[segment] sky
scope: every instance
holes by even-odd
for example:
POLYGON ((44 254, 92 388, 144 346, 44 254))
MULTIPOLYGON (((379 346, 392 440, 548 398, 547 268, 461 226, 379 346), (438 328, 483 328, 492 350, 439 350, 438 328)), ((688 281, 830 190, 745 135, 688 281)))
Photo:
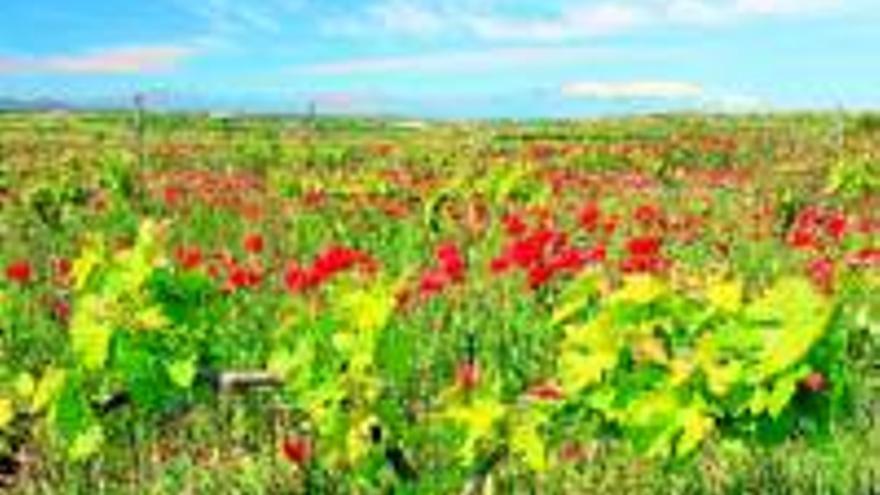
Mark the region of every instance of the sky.
POLYGON ((0 97, 58 99, 82 105, 126 105, 135 93, 145 93, 148 105, 164 108, 303 112, 313 101, 319 113, 400 115, 431 118, 508 117, 512 118, 565 117, 684 109, 718 111, 880 108, 880 11, 875 0, 446 0, 128 0, 3 0, 0 4, 0 97))

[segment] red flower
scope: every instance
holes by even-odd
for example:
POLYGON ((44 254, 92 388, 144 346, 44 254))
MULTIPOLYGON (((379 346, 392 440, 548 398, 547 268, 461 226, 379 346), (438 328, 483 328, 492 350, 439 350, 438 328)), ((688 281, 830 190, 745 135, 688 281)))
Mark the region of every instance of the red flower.
POLYGON ((818 247, 818 240, 813 230, 806 228, 797 228, 791 232, 789 236, 788 242, 790 246, 796 249, 803 249, 801 250, 812 249, 818 247))
POLYGON ((601 214, 601 211, 599 207, 596 203, 590 202, 580 212, 578 218, 580 225, 588 232, 594 232, 599 226, 599 222, 601 214))
POLYGON ((71 261, 67 258, 55 258, 52 264, 55 275, 58 279, 63 280, 67 278, 70 274, 72 267, 71 261))
POLYGON ((302 466, 309 462, 313 453, 313 448, 311 440, 306 437, 296 436, 292 436, 283 441, 281 449, 283 456, 290 462, 299 466, 302 466))
POLYGON ((446 272, 439 269, 433 269, 425 272, 422 276, 419 285, 419 291, 422 296, 430 296, 442 291, 450 280, 446 272))
POLYGON ((70 316, 71 308, 70 304, 66 300, 58 298, 52 305, 52 314, 55 319, 60 322, 64 323, 68 321, 70 316))
POLYGON ((202 263, 202 251, 197 247, 192 247, 178 246, 175 251, 175 258, 178 264, 185 270, 191 270, 196 268, 202 263))
POLYGON ((535 290, 539 289, 542 286, 549 282, 554 273, 553 268, 542 264, 540 264, 530 268, 528 272, 528 285, 530 289, 535 290))
POLYGON ((523 234, 527 231, 528 226, 521 216, 512 213, 508 213, 502 218, 502 222, 504 225, 505 232, 510 236, 517 237, 523 234))
POLYGON ((243 242, 243 246, 246 252, 253 254, 259 254, 263 251, 264 247, 264 241, 263 236, 257 233, 253 233, 245 236, 243 242))
POLYGON ((880 266, 880 248, 864 248, 848 256, 847 261, 848 264, 853 267, 860 267, 865 268, 873 266, 880 266))
POLYGON ((558 401, 564 399, 564 392, 558 385, 551 383, 543 383, 534 386, 529 389, 527 393, 528 396, 535 399, 545 401, 558 401))
POLYGON ((820 393, 826 390, 828 386, 828 381, 824 375, 818 372, 813 372, 802 380, 801 385, 807 391, 815 394, 820 393))
POLYGON ((458 247, 450 243, 445 243, 437 248, 436 257, 441 269, 444 271, 449 278, 455 281, 462 281, 466 268, 466 264, 463 256, 458 247))
POLYGON ((468 391, 475 389, 478 385, 481 377, 481 372, 478 364, 470 361, 466 361, 458 365, 456 369, 456 381, 459 387, 468 391))
POLYGON ((309 270, 302 267, 297 262, 290 262, 284 274, 284 281, 286 289, 292 293, 297 293, 305 291, 317 285, 319 281, 309 270))
POLYGON ((659 253, 661 245, 661 240, 656 237, 641 237, 637 238, 634 238, 628 241, 626 247, 631 257, 638 258, 644 258, 657 256, 659 253))
POLYGON ((33 272, 31 264, 25 260, 18 260, 7 265, 6 270, 6 276, 9 281, 24 285, 32 282, 33 272))
POLYGON ((354 266, 355 264, 369 261, 369 257, 360 251, 351 248, 334 246, 327 249, 317 257, 313 264, 313 272, 319 279, 323 280, 339 272, 344 271, 354 266))
POLYGON ((660 208, 655 205, 646 204, 638 207, 634 213, 634 218, 639 222, 645 225, 653 224, 661 219, 662 214, 660 208))
POLYGON ((163 198, 166 206, 171 207, 176 206, 180 202, 183 192, 180 188, 172 186, 166 186, 163 192, 163 198))
POLYGON ((835 270, 834 263, 829 257, 820 257, 810 262, 807 267, 808 273, 810 277, 817 286, 826 292, 830 292, 832 288, 834 280, 834 272, 835 270))
POLYGON ((837 242, 841 241, 846 233, 848 223, 846 216, 840 213, 833 213, 826 220, 826 231, 829 236, 837 242))

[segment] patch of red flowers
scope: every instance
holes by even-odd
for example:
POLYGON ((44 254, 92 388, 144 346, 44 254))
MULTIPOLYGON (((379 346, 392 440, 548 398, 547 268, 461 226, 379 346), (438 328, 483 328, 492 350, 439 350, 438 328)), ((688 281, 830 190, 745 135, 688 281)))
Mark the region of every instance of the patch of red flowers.
POLYGON ((655 236, 643 236, 641 237, 635 237, 627 241, 626 246, 627 255, 620 263, 621 270, 626 273, 656 273, 664 270, 669 266, 669 261, 663 257, 661 250, 662 246, 662 239, 655 236))
POLYGON ((368 272, 376 271, 378 265, 374 259, 366 253, 352 248, 337 246, 331 246, 322 252, 316 257, 311 266, 304 266, 294 260, 288 263, 283 279, 284 284, 288 291, 295 293, 303 292, 317 287, 337 274, 359 266, 368 272))
POLYGON ((438 246, 435 252, 435 265, 427 269, 421 276, 418 289, 420 294, 424 297, 429 297, 442 291, 447 287, 455 283, 459 283, 463 281, 467 268, 467 264, 464 256, 460 249, 453 243, 447 242, 438 246))

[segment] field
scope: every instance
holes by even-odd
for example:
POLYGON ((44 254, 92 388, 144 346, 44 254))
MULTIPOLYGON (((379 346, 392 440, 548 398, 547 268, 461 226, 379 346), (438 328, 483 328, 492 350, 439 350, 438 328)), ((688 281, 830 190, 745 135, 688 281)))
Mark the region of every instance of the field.
POLYGON ((15 494, 92 493, 337 493, 872 494, 880 489, 880 119, 871 115, 657 116, 616 120, 458 123, 111 113, 0 113, 0 450, 1 488, 15 494))

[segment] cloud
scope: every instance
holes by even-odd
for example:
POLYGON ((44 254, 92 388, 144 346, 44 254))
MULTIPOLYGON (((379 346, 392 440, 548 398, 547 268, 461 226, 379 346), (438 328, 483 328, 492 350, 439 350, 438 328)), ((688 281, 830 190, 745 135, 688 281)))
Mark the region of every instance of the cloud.
POLYGON ((756 15, 771 15, 794 14, 809 13, 837 8, 842 6, 842 0, 737 0, 735 4, 735 10, 741 13, 756 15))
POLYGON ((464 22, 477 37, 488 40, 514 40, 521 39, 547 41, 557 41, 607 35, 629 30, 643 24, 649 20, 644 10, 631 6, 607 3, 593 6, 582 6, 564 10, 557 18, 530 20, 492 16, 467 16, 464 22))
POLYGON ((686 82, 670 81, 628 81, 624 82, 575 82, 564 85, 560 90, 562 95, 569 98, 581 98, 603 100, 643 99, 687 99, 698 98, 703 95, 704 91, 700 85, 686 82))
POLYGON ((629 33, 645 28, 681 25, 718 25, 763 16, 795 16, 827 11, 843 6, 843 0, 646 0, 623 2, 589 2, 585 0, 564 2, 560 7, 539 13, 523 10, 516 12, 499 10, 495 2, 477 2, 465 0, 434 0, 416 4, 397 0, 379 0, 356 12, 334 17, 325 21, 322 28, 326 35, 373 37, 384 35, 425 38, 445 37, 456 38, 466 37, 488 41, 507 41, 558 42, 629 33))
POLYGON ((527 47, 525 48, 505 48, 406 56, 372 57, 356 58, 296 67, 292 71, 301 74, 331 76, 359 74, 416 73, 431 73, 446 72, 450 73, 473 72, 483 72, 507 68, 543 66, 564 63, 576 63, 612 57, 615 51, 590 47, 527 47))
POLYGON ((12 74, 19 73, 95 74, 130 74, 164 72, 172 70, 196 52, 192 47, 173 45, 145 45, 139 46, 108 48, 79 54, 67 55, 55 55, 39 57, 14 57, 0 58, 0 73, 12 74))

